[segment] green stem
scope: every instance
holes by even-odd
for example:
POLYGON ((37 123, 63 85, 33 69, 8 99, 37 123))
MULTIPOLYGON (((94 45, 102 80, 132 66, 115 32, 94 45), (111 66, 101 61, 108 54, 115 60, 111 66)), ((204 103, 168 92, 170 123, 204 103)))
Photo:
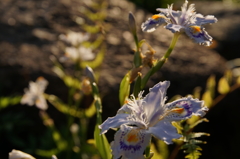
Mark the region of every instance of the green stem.
POLYGON ((136 46, 136 52, 134 54, 134 62, 135 68, 137 68, 142 65, 142 60, 141 56, 139 43, 138 38, 136 33, 133 35, 136 46))
POLYGON ((164 58, 166 58, 167 59, 170 55, 176 44, 180 35, 182 34, 178 33, 175 33, 170 45, 167 51, 164 56, 164 58))
POLYGON ((145 86, 150 77, 161 68, 166 61, 168 57, 169 57, 177 42, 180 35, 180 33, 175 33, 172 40, 170 45, 168 49, 162 58, 154 65, 144 77, 142 80, 141 88, 142 90, 145 86))

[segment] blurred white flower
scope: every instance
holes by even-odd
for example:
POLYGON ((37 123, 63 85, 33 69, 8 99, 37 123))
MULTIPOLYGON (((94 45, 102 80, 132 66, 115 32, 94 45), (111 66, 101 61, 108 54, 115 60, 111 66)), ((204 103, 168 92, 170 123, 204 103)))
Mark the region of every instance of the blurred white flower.
POLYGON ((77 61, 86 61, 93 60, 95 56, 94 53, 93 53, 91 48, 88 48, 81 46, 77 48, 73 47, 66 47, 65 51, 65 55, 66 57, 71 59, 76 62, 77 61))
POLYGON ((43 78, 44 77, 41 77, 37 78, 36 82, 34 82, 30 81, 29 85, 29 89, 24 89, 25 93, 22 98, 21 100, 21 104, 26 104, 30 106, 33 106, 35 104, 39 109, 46 110, 48 107, 47 103, 44 97, 44 92, 46 88, 47 84, 48 86, 48 81, 43 78))
POLYGON ((65 34, 62 34, 58 37, 62 40, 70 44, 75 46, 78 45, 83 42, 89 40, 90 36, 91 35, 87 33, 77 32, 69 31, 69 34, 68 32, 65 36, 65 34))
POLYGON ((36 159, 34 157, 28 154, 18 150, 13 149, 9 154, 9 159, 36 159))
POLYGON ((56 155, 52 155, 52 159, 57 159, 56 155))

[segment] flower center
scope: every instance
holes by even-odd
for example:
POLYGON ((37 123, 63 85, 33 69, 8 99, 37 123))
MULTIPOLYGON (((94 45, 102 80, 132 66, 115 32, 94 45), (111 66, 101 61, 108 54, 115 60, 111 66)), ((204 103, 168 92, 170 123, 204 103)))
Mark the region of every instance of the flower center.
POLYGON ((124 137, 126 141, 130 144, 134 144, 138 142, 140 140, 138 135, 138 131, 136 130, 132 130, 124 137))

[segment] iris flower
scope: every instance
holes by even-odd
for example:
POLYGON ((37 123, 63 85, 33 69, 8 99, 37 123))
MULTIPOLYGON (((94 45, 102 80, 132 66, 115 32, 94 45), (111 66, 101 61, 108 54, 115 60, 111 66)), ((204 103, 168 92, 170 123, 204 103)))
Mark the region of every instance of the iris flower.
POLYGON ((202 25, 206 24, 215 23, 218 21, 217 20, 214 16, 210 15, 205 16, 205 17, 201 14, 195 12, 195 8, 193 3, 188 8, 188 1, 186 0, 182 7, 181 6, 181 11, 172 11, 173 5, 169 5, 168 9, 159 8, 156 10, 161 12, 161 13, 154 15, 150 18, 144 23, 141 25, 143 31, 150 32, 151 32, 157 29, 156 28, 162 24, 166 24, 165 28, 169 30, 173 33, 180 32, 184 32, 192 39, 197 43, 203 45, 210 46, 212 42, 212 38, 205 30, 202 26, 202 25))
POLYGON ((32 80, 29 84, 29 89, 24 89, 25 93, 22 98, 21 100, 21 104, 26 104, 30 106, 33 106, 35 104, 39 109, 46 110, 48 107, 47 103, 44 97, 44 92, 46 88, 47 84, 48 86, 48 81, 43 78, 44 77, 40 77, 35 81, 37 82, 32 82, 32 80))
POLYGON ((113 152, 114 159, 117 159, 122 156, 122 159, 128 159, 133 158, 142 159, 144 158, 143 153, 146 147, 150 144, 151 136, 153 136, 163 141, 168 144, 172 144, 172 139, 176 139, 181 137, 181 135, 177 133, 177 129, 170 123, 173 121, 178 121, 186 119, 191 117, 192 115, 201 116, 205 115, 205 111, 208 111, 207 107, 203 106, 203 101, 199 101, 198 99, 194 99, 190 97, 184 98, 165 104, 166 98, 166 91, 170 84, 169 80, 157 84, 152 88, 150 90, 149 94, 143 98, 142 95, 143 92, 140 93, 138 98, 136 100, 133 96, 127 103, 120 108, 115 116, 109 118, 98 127, 101 129, 101 134, 105 133, 111 128, 120 128, 115 135, 114 140, 111 144, 112 154, 113 152))
POLYGON ((79 61, 83 60, 81 61, 86 61, 93 60, 95 57, 94 53, 93 53, 91 48, 87 48, 83 46, 78 46, 80 47, 75 48, 77 47, 66 47, 65 51, 65 53, 66 51, 65 56, 71 59, 75 62, 79 61))
POLYGON ((13 149, 9 154, 9 159, 36 159, 34 157, 28 154, 18 150, 13 149))
POLYGON ((59 36, 61 40, 62 40, 74 46, 76 46, 82 43, 83 42, 88 41, 90 38, 90 34, 86 33, 78 32, 70 31, 65 35, 66 34, 62 34, 59 36))

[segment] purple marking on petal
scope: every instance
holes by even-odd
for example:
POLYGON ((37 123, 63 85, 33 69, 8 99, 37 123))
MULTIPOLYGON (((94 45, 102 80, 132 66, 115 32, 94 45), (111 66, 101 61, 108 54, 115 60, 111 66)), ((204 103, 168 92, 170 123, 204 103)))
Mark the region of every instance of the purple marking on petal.
POLYGON ((155 20, 150 20, 148 24, 151 25, 158 24, 159 22, 155 20))
POLYGON ((194 34, 192 34, 193 37, 198 38, 204 36, 204 33, 203 32, 196 35, 194 34))
POLYGON ((128 135, 129 132, 122 132, 121 135, 120 140, 120 144, 119 142, 120 146, 120 150, 121 149, 124 151, 131 151, 129 152, 134 153, 142 148, 142 145, 144 141, 145 134, 139 132, 137 135, 138 135, 138 139, 141 139, 135 144, 127 144, 124 138, 127 134, 128 135))
POLYGON ((180 101, 179 104, 180 105, 187 111, 187 113, 184 117, 190 116, 192 113, 192 104, 189 102, 184 101, 180 101), (185 104, 182 104, 183 103, 185 104))

